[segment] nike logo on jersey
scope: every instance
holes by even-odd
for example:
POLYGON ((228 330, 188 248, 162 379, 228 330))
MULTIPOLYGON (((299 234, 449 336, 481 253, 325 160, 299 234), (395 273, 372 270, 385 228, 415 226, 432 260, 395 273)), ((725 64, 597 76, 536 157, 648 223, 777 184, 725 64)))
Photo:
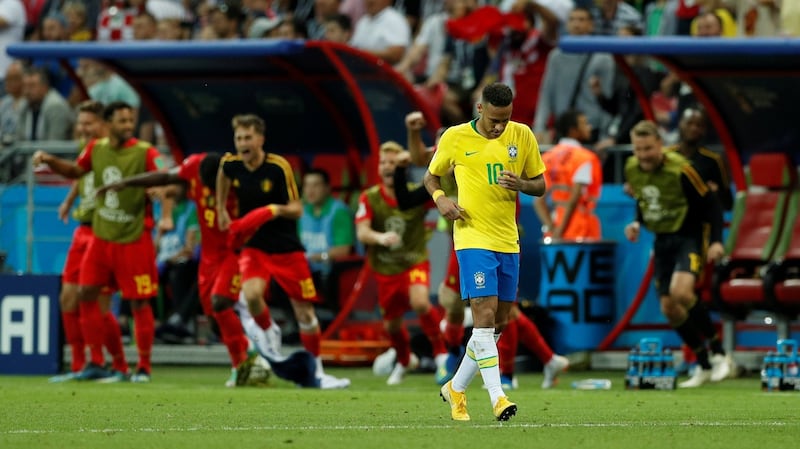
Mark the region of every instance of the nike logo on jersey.
POLYGON ((465 152, 465 156, 470 156, 478 153, 478 151, 475 151, 471 152, 465 152))

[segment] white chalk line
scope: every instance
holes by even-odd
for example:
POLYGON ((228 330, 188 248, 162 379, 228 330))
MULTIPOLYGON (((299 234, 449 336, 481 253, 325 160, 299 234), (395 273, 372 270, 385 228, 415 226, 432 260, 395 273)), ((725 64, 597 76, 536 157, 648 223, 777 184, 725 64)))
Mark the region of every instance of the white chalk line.
POLYGON ((513 423, 479 424, 466 423, 433 425, 373 425, 300 426, 284 425, 258 426, 243 426, 239 427, 225 426, 214 427, 208 426, 175 427, 161 428, 148 427, 132 429, 112 428, 97 429, 87 428, 55 430, 51 429, 16 429, 0 430, 0 434, 12 435, 39 434, 84 433, 90 434, 119 433, 161 433, 165 432, 180 433, 205 432, 242 432, 265 431, 366 431, 395 430, 437 430, 461 428, 495 428, 499 427, 508 428, 654 428, 681 427, 704 428, 767 427, 779 427, 800 426, 798 422, 762 421, 748 421, 744 422, 681 422, 677 423, 663 422, 574 423, 513 423))

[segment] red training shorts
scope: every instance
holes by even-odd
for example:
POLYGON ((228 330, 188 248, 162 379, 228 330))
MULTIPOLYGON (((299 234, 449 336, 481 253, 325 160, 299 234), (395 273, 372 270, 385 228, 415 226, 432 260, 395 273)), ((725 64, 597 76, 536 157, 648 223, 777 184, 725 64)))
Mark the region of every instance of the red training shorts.
POLYGON ((453 249, 449 258, 447 269, 445 276, 443 281, 446 287, 456 292, 460 295, 460 282, 459 269, 457 257, 454 249, 453 249))
POLYGON ((93 235, 87 247, 79 277, 79 285, 86 286, 99 286, 114 285, 118 286, 123 299, 148 299, 157 295, 158 289, 158 278, 153 241, 149 232, 143 232, 138 240, 128 243, 121 243, 106 241, 93 235))
POLYGON ((308 263, 303 252, 296 252, 273 254, 269 254, 255 248, 243 248, 239 258, 239 266, 242 284, 253 278, 260 278, 265 280, 268 286, 270 281, 273 277, 290 298, 298 301, 319 302, 319 298, 316 291, 308 263))
POLYGON ((72 243, 69 248, 66 258, 62 274, 62 282, 69 284, 78 284, 81 267, 86 250, 93 236, 92 228, 90 224, 81 224, 75 230, 73 234, 72 243))
POLYGON ((420 285, 429 286, 430 262, 426 261, 416 265, 401 273, 393 275, 385 275, 374 273, 377 284, 378 298, 378 303, 381 309, 383 318, 389 320, 400 318, 407 312, 411 310, 409 291, 411 286, 416 285, 420 285))
POLYGON ((232 252, 210 254, 201 253, 198 275, 198 285, 200 301, 204 312, 208 317, 213 314, 212 296, 220 296, 237 302, 241 288, 241 279, 239 272, 238 255, 232 252))

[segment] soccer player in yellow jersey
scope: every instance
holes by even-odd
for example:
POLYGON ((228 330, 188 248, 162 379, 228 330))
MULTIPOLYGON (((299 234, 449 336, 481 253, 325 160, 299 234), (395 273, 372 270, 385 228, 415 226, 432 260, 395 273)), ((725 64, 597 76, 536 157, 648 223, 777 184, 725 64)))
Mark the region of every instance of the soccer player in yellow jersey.
POLYGON ((509 87, 498 82, 485 87, 477 107, 479 118, 446 130, 424 177, 424 183, 443 217, 454 221, 454 242, 459 264, 461 297, 470 302, 474 321, 473 333, 467 345, 466 354, 453 378, 441 388, 441 397, 451 405, 451 417, 456 420, 468 420, 465 390, 479 369, 488 390, 496 419, 504 422, 516 414, 517 406, 508 399, 501 386, 496 341, 516 298, 519 268, 519 238, 516 217, 516 203, 518 192, 539 196, 545 193, 544 166, 535 137, 528 126, 511 121, 513 93, 509 87), (447 197, 441 189, 440 179, 453 166, 459 193, 458 203, 447 197))

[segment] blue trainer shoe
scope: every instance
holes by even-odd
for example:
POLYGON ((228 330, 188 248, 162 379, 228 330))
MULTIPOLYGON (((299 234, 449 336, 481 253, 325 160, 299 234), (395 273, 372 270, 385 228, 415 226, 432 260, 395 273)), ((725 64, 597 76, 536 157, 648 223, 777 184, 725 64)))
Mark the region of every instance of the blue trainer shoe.
POLYGON ((83 370, 75 374, 75 379, 83 381, 86 380, 96 380, 106 378, 111 376, 111 372, 103 367, 90 362, 83 369, 83 370))
POLYGON ((78 373, 74 372, 70 372, 62 374, 50 377, 48 380, 49 383, 61 383, 70 381, 77 380, 76 377, 78 373))

